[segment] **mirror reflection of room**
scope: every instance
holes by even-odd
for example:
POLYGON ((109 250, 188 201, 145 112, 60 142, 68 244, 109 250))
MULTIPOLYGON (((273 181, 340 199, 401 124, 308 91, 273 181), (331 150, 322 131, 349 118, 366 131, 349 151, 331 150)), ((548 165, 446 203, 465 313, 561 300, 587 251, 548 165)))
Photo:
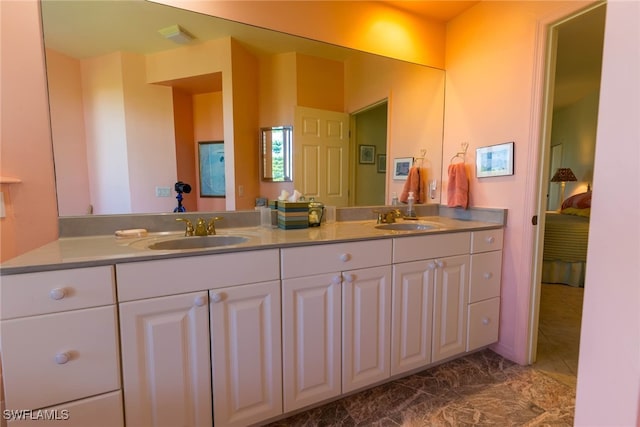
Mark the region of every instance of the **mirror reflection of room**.
MULTIPOLYGON (((298 189, 306 195, 336 206, 349 206, 390 203, 391 195, 403 187, 386 172, 394 157, 414 156, 419 147, 427 148, 431 159, 441 158, 444 97, 444 71, 304 39, 149 2, 86 2, 46 1, 42 5, 59 211, 60 216, 171 212, 175 207, 174 183, 182 181, 195 187, 182 201, 186 211, 212 211, 253 209, 258 198, 275 199, 281 191, 298 189), (347 115, 347 126, 340 129, 347 135, 339 156, 346 166, 332 169, 327 156, 318 156, 314 164, 296 165, 295 157, 304 151, 304 126, 294 123, 299 108, 347 115), (292 126, 292 180, 273 181, 261 176, 260 128, 292 126), (377 154, 384 154, 384 164, 359 165, 356 144, 380 144, 372 141, 356 142, 348 138, 349 125, 357 122, 357 114, 380 103, 388 103, 389 114, 380 125, 389 126, 377 154), (225 154, 224 197, 202 197, 197 141, 223 141, 225 154), (316 194, 304 170, 318 168, 318 182, 343 182, 339 198, 330 187, 316 194), (366 188, 371 194, 364 193, 362 183, 368 174, 376 178, 366 188), (110 24, 114 19, 121 23, 114 35, 110 24), (81 32, 80 22, 93 33, 81 32), (81 22, 72 16, 85 16, 81 22)), ((428 176, 439 181, 441 174, 439 162, 428 163, 428 176)), ((440 202, 439 195, 428 202, 440 202)))

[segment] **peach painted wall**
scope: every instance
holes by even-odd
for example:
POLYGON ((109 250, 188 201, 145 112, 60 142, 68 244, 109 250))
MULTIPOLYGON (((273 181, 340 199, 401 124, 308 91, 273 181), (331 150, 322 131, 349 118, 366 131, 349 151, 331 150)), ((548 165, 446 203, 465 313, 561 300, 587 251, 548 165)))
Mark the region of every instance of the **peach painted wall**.
MULTIPOLYGON (((389 61, 384 58, 369 55, 355 57, 346 61, 345 72, 347 82, 345 95, 347 112, 353 113, 388 98, 388 121, 391 125, 387 128, 387 170, 392 170, 392 159, 402 157, 419 157, 421 148, 426 150, 426 155, 422 165, 428 179, 436 179, 440 189, 441 163, 441 147, 444 117, 443 112, 445 81, 445 73, 441 70, 416 65, 405 62, 389 61), (377 73, 369 73, 369 69, 376 69, 377 73)), ((393 191, 400 195, 404 185, 404 181, 393 180, 392 174, 387 174, 385 201, 390 204, 393 191)))
POLYGON ((222 92, 212 92, 210 93, 193 95, 192 99, 193 111, 193 124, 194 134, 193 145, 195 154, 191 160, 195 160, 194 167, 196 171, 196 181, 191 183, 193 189, 191 194, 184 197, 197 200, 197 211, 216 211, 225 210, 225 198, 200 197, 198 143, 200 141, 224 141, 223 113, 223 96, 222 92))
POLYGON ((302 54, 296 54, 296 71, 297 105, 307 107, 340 112, 344 112, 344 62, 325 59, 302 54))
MULTIPOLYGON (((257 99, 259 78, 258 65, 258 60, 235 40, 231 39, 231 49, 232 69, 230 74, 232 82, 232 100, 233 138, 224 141, 234 141, 230 150, 225 152, 225 159, 234 165, 232 173, 227 170, 227 176, 233 176, 234 182, 226 185, 233 185, 235 200, 233 209, 241 210, 254 209, 255 205, 255 200, 259 195, 258 132, 258 118, 259 104, 257 99)), ((225 119, 225 127, 229 123, 225 119)))
POLYGON ((399 59, 444 69, 445 24, 420 18, 411 14, 375 1, 335 1, 331 2, 309 1, 236 1, 156 0, 156 2, 245 23, 344 46, 399 59))
MULTIPOLYGON (((194 126, 193 100, 191 94, 174 88, 173 93, 174 116, 176 152, 177 181, 181 181, 192 186, 192 192, 186 195, 183 200, 183 205, 189 213, 197 210, 197 159, 197 148, 195 143, 194 126)), ((177 193, 173 192, 173 185, 171 188, 174 199, 177 193)), ((173 207, 177 206, 176 200, 173 207)))
POLYGON ((60 216, 83 215, 89 213, 91 203, 89 189, 89 183, 82 94, 80 61, 74 59, 53 50, 46 49, 47 75, 53 144, 56 169, 56 184, 58 199, 58 212, 60 216))
POLYGON ((594 190, 591 214, 580 344, 575 421, 575 426, 640 426, 640 270, 638 266, 640 257, 640 200, 637 195, 640 182, 640 127, 638 123, 640 108, 640 2, 632 1, 609 0, 607 4, 594 179, 594 190))
POLYGON ((44 60, 44 54, 38 1, 0 1, 0 37, 2 41, 0 83, 1 90, 0 155, 0 175, 22 179, 20 184, 1 184, 0 189, 4 196, 6 217, 0 220, 0 260, 4 261, 55 240, 58 235, 55 184, 44 60))
MULTIPOLYGON (((298 55, 294 52, 261 57, 259 64, 260 73, 259 78, 259 127, 288 126, 294 125, 294 108, 296 104, 297 85, 296 60, 298 55)), ((283 189, 293 194, 293 182, 279 183, 264 182, 260 179, 259 196, 272 200, 276 199, 283 189)))

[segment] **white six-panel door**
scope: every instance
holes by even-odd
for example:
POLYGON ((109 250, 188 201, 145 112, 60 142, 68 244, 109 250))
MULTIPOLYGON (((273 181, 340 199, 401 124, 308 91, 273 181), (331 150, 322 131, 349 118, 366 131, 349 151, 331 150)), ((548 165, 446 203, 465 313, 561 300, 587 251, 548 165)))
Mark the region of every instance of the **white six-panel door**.
POLYGON ((209 356, 209 326, 207 292, 193 293, 128 302, 120 304, 120 327, 122 350, 123 386, 126 426, 210 426, 212 422, 211 401, 211 382, 209 356))
POLYGON ((345 113, 296 106, 293 145, 294 173, 293 177, 294 187, 303 193, 307 198, 312 197, 326 205, 343 206, 348 205, 349 141, 349 116, 345 113))
POLYGON ((282 404, 281 325, 280 281, 260 283, 219 289, 210 291, 211 330, 211 348, 213 379, 214 411, 214 425, 219 426, 246 426, 281 414, 283 409, 282 404))

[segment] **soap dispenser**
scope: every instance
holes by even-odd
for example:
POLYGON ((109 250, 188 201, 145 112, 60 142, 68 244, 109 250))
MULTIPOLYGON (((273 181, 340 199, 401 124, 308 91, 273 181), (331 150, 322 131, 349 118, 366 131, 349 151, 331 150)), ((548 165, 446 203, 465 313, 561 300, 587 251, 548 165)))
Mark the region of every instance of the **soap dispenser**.
POLYGON ((416 214, 414 208, 414 204, 415 200, 414 196, 414 192, 409 192, 407 200, 407 205, 408 203, 406 214, 406 218, 416 218, 416 214))

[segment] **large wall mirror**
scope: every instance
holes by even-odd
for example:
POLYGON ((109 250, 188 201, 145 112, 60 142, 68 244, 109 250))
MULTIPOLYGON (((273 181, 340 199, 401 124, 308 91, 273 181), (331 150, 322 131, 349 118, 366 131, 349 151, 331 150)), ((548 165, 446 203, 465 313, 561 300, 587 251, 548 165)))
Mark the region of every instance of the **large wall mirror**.
MULTIPOLYGON (((387 107, 387 132, 375 150, 391 164, 394 158, 416 157, 426 151, 423 163, 429 177, 440 180, 444 99, 444 71, 284 34, 146 1, 68 1, 48 0, 41 2, 48 82, 59 216, 172 212, 176 206, 174 183, 180 181, 191 184, 195 190, 182 201, 187 211, 252 209, 257 197, 276 198, 282 189, 296 188, 296 177, 285 166, 282 178, 266 172, 260 157, 262 129, 277 126, 293 127, 292 151, 296 150, 295 112, 301 107, 346 114, 354 131, 359 112, 385 101, 387 107), (224 141, 225 196, 221 198, 200 197, 197 141, 224 141), (166 37, 167 29, 178 32, 177 37, 166 37)), ((358 164, 357 143, 349 142, 343 153, 349 157, 350 196, 347 205, 356 205, 355 182, 385 171, 374 164, 358 164)), ((402 184, 387 175, 380 187, 367 189, 382 195, 401 190, 402 184)), ((360 130, 360 144, 370 144, 366 130, 360 130)), ((329 165, 319 170, 320 176, 332 173, 329 165)), ((439 196, 428 202, 439 203, 439 196)))

